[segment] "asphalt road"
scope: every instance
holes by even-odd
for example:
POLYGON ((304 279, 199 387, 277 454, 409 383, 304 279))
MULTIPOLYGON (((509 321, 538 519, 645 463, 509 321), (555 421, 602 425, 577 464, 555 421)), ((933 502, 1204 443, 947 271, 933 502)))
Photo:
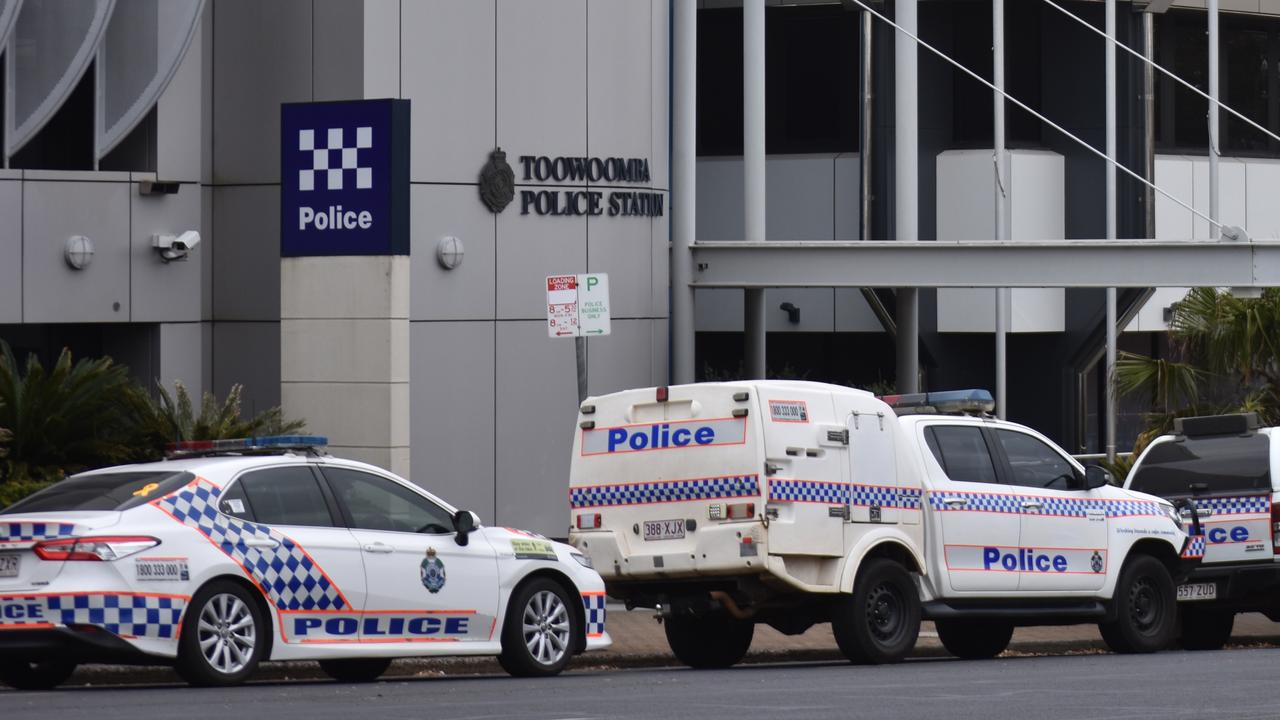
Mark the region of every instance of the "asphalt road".
POLYGON ((355 686, 326 682, 258 683, 231 689, 192 689, 184 687, 72 688, 46 693, 0 692, 0 715, 6 720, 92 717, 143 720, 165 718, 306 720, 394 718, 398 720, 515 718, 538 720, 577 718, 734 718, 915 718, 1034 718, 1038 720, 1104 718, 1280 718, 1280 696, 1274 684, 1280 649, 1244 649, 1201 653, 1170 652, 1149 656, 1091 655, 1013 658, 974 662, 946 659, 909 661, 899 666, 863 667, 831 663, 739 667, 724 671, 660 669, 570 673, 553 679, 520 680, 503 677, 424 678, 355 686))

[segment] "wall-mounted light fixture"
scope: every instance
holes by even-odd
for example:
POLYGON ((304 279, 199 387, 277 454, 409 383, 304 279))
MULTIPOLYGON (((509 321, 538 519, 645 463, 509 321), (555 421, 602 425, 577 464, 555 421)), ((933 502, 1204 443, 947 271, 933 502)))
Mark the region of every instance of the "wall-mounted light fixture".
POLYGON ((95 252, 93 242, 89 237, 81 235, 74 235, 67 238, 64 244, 64 259, 68 266, 75 270, 85 270, 91 263, 95 252))
POLYGON ((442 267, 447 270, 453 270, 461 265, 465 252, 463 244, 459 238, 452 236, 445 236, 438 241, 436 249, 437 260, 442 267))
POLYGON ((793 324, 800 324, 800 308, 790 302, 784 302, 780 305, 780 309, 787 313, 789 322, 793 324))

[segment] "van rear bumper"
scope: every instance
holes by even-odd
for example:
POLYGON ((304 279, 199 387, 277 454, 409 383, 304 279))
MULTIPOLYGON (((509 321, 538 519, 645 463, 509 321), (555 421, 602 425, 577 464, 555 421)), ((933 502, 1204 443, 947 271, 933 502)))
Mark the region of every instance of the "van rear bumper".
POLYGON ((591 558, 594 568, 611 588, 614 583, 639 580, 689 579, 713 576, 754 575, 765 571, 765 560, 768 552, 762 525, 756 521, 699 525, 682 539, 645 541, 632 531, 610 530, 571 531, 568 542, 591 558))
POLYGON ((1217 599, 1212 601, 1195 601, 1183 603, 1184 606, 1197 605, 1211 605, 1217 608, 1241 611, 1280 611, 1280 563, 1268 561, 1240 564, 1197 565, 1181 583, 1195 583, 1214 582, 1217 586, 1217 599))

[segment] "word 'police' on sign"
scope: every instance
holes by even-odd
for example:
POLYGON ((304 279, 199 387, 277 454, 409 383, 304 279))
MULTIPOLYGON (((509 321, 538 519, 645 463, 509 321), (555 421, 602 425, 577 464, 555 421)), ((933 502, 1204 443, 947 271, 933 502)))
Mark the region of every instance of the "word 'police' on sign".
POLYGON ((551 276, 546 277, 548 333, 549 337, 568 337, 608 335, 611 331, 608 285, 608 276, 604 273, 551 276))

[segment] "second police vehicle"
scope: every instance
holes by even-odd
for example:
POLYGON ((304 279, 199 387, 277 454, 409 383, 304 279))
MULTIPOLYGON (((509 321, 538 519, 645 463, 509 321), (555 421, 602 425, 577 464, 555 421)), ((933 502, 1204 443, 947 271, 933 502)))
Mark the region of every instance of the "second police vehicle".
POLYGON ((745 381, 640 389, 587 399, 580 408, 570 476, 571 543, 592 559, 612 594, 632 606, 662 608, 666 636, 677 659, 694 667, 728 667, 745 656, 758 622, 792 635, 829 620, 842 653, 860 662, 897 662, 914 647, 921 619, 934 619, 943 646, 958 657, 986 658, 1004 651, 1015 626, 1096 621, 1109 647, 1122 652, 1152 652, 1170 645, 1176 630, 1175 583, 1202 552, 1203 539, 1188 536, 1171 502, 1113 486, 1101 467, 1084 468, 1052 442, 1029 428, 989 417, 993 404, 984 390, 879 399, 864 391, 811 382, 745 381))
POLYGON ((604 626, 604 585, 586 558, 570 547, 520 530, 481 526, 473 513, 456 509, 410 482, 368 464, 334 458, 320 451, 324 438, 290 437, 180 444, 183 458, 103 469, 70 477, 0 512, 0 681, 21 689, 57 686, 82 662, 172 663, 193 684, 222 685, 244 681, 262 660, 318 660, 326 673, 344 682, 375 680, 397 656, 492 655, 514 676, 552 675, 561 671, 574 654, 610 645, 604 626))

